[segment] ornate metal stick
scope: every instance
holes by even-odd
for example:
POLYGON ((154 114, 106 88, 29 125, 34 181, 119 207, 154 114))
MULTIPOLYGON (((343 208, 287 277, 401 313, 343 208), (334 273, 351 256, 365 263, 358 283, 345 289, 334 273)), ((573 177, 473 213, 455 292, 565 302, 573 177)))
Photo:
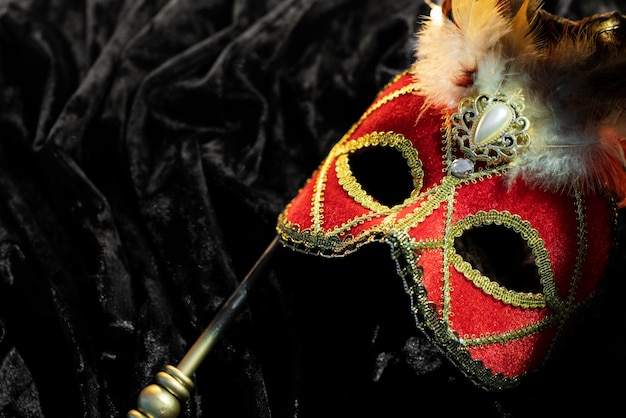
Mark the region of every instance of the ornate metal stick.
POLYGON ((224 329, 243 308, 249 291, 268 263, 274 251, 278 246, 278 239, 276 236, 239 285, 219 310, 213 319, 176 367, 168 365, 156 375, 155 382, 142 390, 138 396, 137 408, 128 412, 127 418, 174 418, 179 415, 181 408, 181 403, 187 401, 194 386, 191 376, 199 366, 215 344, 224 329))

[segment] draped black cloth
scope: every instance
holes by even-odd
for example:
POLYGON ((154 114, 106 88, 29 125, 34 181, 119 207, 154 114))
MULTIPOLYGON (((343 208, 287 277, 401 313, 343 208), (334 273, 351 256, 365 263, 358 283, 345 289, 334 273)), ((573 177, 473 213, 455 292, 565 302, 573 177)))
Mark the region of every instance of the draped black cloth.
MULTIPOLYGON (((277 216, 334 144, 359 116, 381 88, 413 61, 414 35, 429 7, 416 0, 158 0, 22 1, 0 0, 0 417, 119 417, 136 406, 136 396, 166 364, 175 365, 273 238, 277 216)), ((181 415, 187 417, 383 417, 469 414, 486 417, 543 416, 595 410, 596 417, 619 406, 624 385, 624 340, 623 285, 617 280, 599 295, 598 303, 580 318, 580 325, 547 370, 515 390, 492 394, 472 386, 415 328, 401 284, 387 251, 374 247, 340 260, 321 259, 280 250, 267 274, 250 295, 248 309, 231 324, 194 376, 196 386, 181 415)), ((546 9, 574 19, 597 12, 625 9, 618 1, 547 1, 546 9)))

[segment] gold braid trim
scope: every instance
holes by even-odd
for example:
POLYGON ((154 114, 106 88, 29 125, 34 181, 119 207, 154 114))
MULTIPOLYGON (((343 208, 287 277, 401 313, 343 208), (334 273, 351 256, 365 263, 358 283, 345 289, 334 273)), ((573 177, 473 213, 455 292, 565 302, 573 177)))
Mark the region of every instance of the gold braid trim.
MULTIPOLYGON (((311 210, 310 214, 314 231, 317 233, 323 233, 322 227, 324 218, 323 210, 324 192, 327 178, 327 174, 334 158, 341 154, 341 151, 352 135, 361 124, 368 117, 375 111, 396 99, 406 94, 412 93, 418 90, 417 84, 412 83, 384 96, 380 95, 361 117, 348 131, 337 144, 333 147, 328 155, 319 168, 319 174, 314 186, 311 205, 311 210)), ((388 85, 392 84, 409 72, 405 71, 394 78, 388 85)))
POLYGON ((524 239, 531 249, 539 271, 540 281, 544 290, 544 294, 519 292, 508 289, 491 280, 476 270, 457 253, 453 245, 446 246, 446 252, 450 263, 469 280, 475 285, 486 293, 507 304, 527 309, 542 308, 546 306, 546 298, 553 302, 551 307, 557 310, 562 306, 558 296, 554 279, 554 275, 549 258, 549 253, 537 230, 533 228, 529 222, 521 219, 518 215, 513 215, 507 211, 500 212, 492 210, 488 212, 482 211, 458 221, 455 225, 451 226, 449 238, 451 242, 472 227, 491 224, 502 225, 515 231, 524 239))
POLYGON ((408 165, 411 172, 413 185, 413 189, 409 197, 401 204, 396 207, 403 207, 412 203, 419 194, 422 187, 424 174, 422 168, 422 164, 417 151, 409 140, 400 134, 389 132, 385 133, 373 132, 355 140, 347 142, 337 148, 334 154, 338 155, 336 163, 336 170, 339 183, 354 200, 363 206, 378 213, 382 213, 387 211, 391 208, 376 201, 366 192, 362 188, 358 181, 353 175, 349 162, 349 155, 358 151, 364 148, 373 147, 392 147, 401 152, 408 165))
POLYGON ((525 337, 526 336, 536 333, 556 323, 558 318, 559 317, 553 315, 545 318, 543 320, 524 328, 517 329, 513 331, 499 334, 497 333, 488 333, 480 336, 472 335, 463 335, 462 340, 462 344, 468 347, 480 346, 494 344, 502 344, 525 337))
POLYGON ((487 294, 505 303, 510 305, 527 309, 534 309, 547 307, 544 295, 539 293, 534 293, 516 292, 508 289, 502 286, 481 274, 481 272, 473 268, 471 264, 463 260, 461 256, 457 254, 453 254, 450 259, 450 263, 461 273, 476 286, 481 289, 487 294))

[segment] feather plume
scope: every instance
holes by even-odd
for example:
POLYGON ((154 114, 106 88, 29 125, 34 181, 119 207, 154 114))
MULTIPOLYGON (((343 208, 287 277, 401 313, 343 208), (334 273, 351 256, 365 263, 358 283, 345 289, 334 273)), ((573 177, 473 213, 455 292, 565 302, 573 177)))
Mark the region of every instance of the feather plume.
POLYGON ((466 44, 469 48, 479 51, 490 48, 498 42, 503 32, 505 32, 509 29, 503 15, 504 14, 503 3, 498 0, 457 0, 452 3, 452 8, 453 20, 462 32, 463 32, 466 44))
POLYGON ((626 30, 626 19, 617 13, 582 21, 563 32, 558 42, 547 45, 543 57, 533 62, 526 70, 528 74, 527 96, 532 100, 527 108, 532 112, 528 115, 535 120, 533 130, 533 146, 514 163, 510 174, 512 179, 518 176, 545 189, 555 191, 568 191, 575 187, 580 190, 600 190, 607 188, 615 193, 623 207, 626 201, 626 160, 624 156, 626 147, 626 82, 623 75, 626 71, 626 52, 622 35, 615 37, 606 28, 626 30))
POLYGON ((540 7, 540 0, 518 0, 514 11, 504 6, 511 6, 510 2, 499 0, 457 0, 452 2, 452 20, 446 18, 442 23, 425 20, 422 30, 418 33, 417 64, 412 69, 418 80, 429 80, 420 87, 429 105, 454 109, 460 99, 469 95, 473 89, 481 89, 485 92, 496 92, 501 86, 506 75, 505 70, 513 58, 521 64, 540 54, 537 32, 533 28, 537 11, 540 7))
POLYGON ((511 182, 519 178, 551 191, 568 192, 573 189, 598 191, 607 188, 613 191, 626 207, 626 80, 626 17, 618 13, 598 15, 574 23, 542 11, 540 0, 452 0, 452 19, 446 19, 441 23, 426 21, 417 36, 416 62, 412 69, 427 107, 433 106, 454 112, 460 99, 479 94, 502 94, 513 100, 523 100, 525 104, 524 116, 530 120, 531 146, 510 165, 509 178, 511 182))
MULTIPOLYGON (((530 60, 538 58, 542 50, 542 44, 540 40, 536 25, 538 12, 541 7, 541 2, 537 0, 522 0, 521 4, 512 6, 512 11, 516 10, 510 22, 510 33, 502 39, 504 54, 510 57, 527 62, 530 60)), ((510 2, 515 4, 515 1, 510 2)))
POLYGON ((426 21, 418 35, 417 61, 421 64, 412 68, 418 80, 429 80, 421 85, 422 92, 426 98, 428 105, 453 109, 460 99, 466 96, 468 88, 472 85, 479 61, 496 46, 503 34, 509 31, 509 25, 506 18, 498 12, 501 8, 498 0, 459 0, 452 3, 452 13, 455 20, 445 19, 441 22, 426 21))

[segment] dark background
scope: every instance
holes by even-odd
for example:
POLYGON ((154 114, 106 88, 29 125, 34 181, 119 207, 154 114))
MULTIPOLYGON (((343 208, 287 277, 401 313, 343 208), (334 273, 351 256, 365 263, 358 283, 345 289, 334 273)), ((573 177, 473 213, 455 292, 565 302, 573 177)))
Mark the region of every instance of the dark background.
MULTIPOLYGON (((165 364, 176 364, 274 236, 277 216, 330 149, 389 80, 412 63, 415 31, 428 8, 418 0, 178 0, 5 1, 0 1, 0 417, 118 417, 134 407, 137 394, 165 364)), ((383 417, 432 416, 532 417, 623 411, 624 354, 623 274, 617 265, 609 273, 613 278, 547 369, 515 390, 493 394, 474 387, 415 329, 402 287, 386 248, 373 247, 341 260, 320 259, 283 250, 251 297, 249 308, 234 322, 195 375, 196 387, 182 417, 383 417)), ((626 10, 621 1, 546 1, 546 9, 575 20, 598 11, 626 10)))

